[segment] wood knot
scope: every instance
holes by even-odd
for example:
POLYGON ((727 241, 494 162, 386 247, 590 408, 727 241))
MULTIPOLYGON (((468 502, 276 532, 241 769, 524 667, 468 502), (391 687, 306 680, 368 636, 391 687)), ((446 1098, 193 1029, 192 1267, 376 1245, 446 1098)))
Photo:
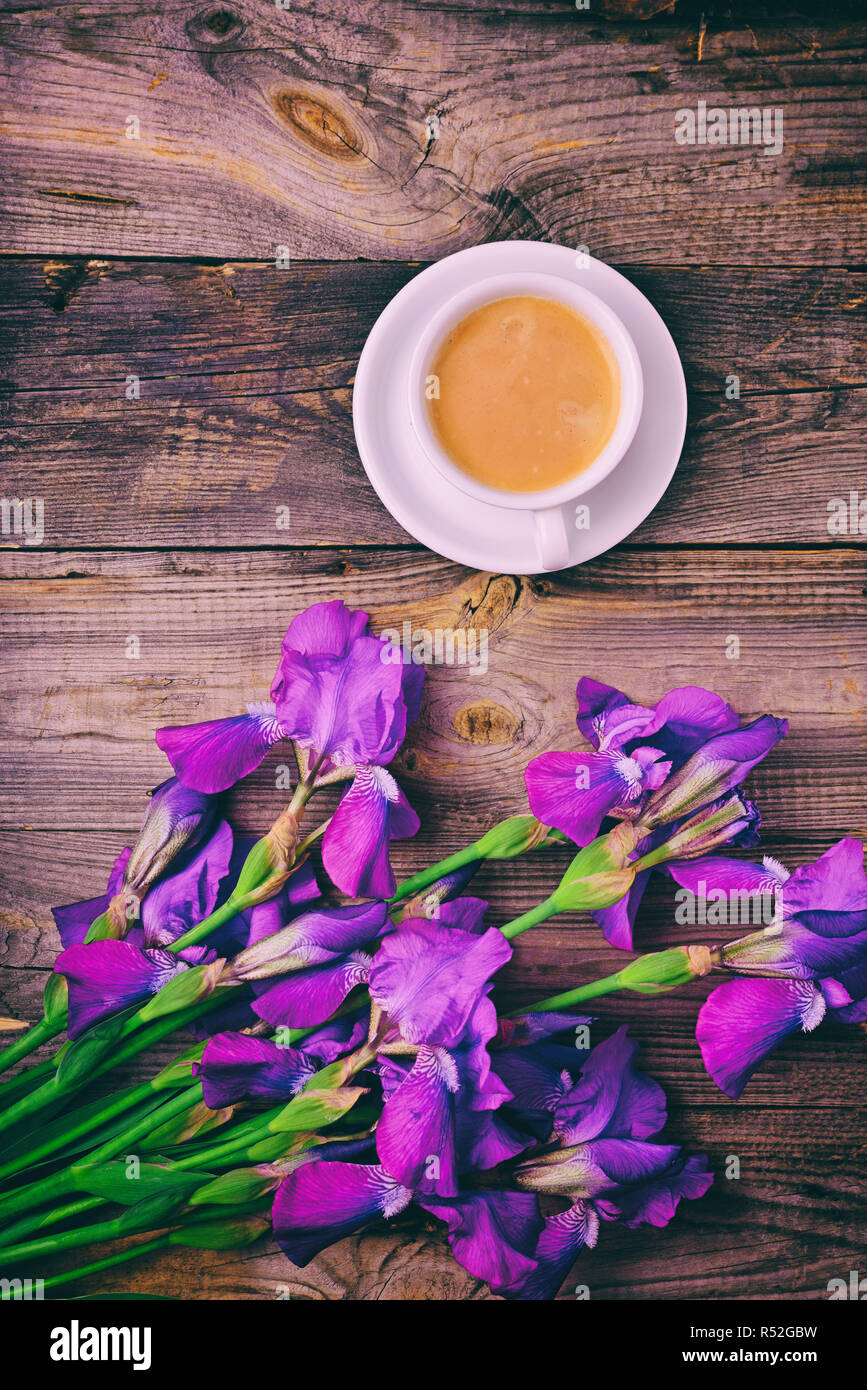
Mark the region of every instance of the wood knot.
POLYGON ((522 592, 521 581, 510 575, 492 575, 485 583, 481 594, 475 593, 464 601, 460 618, 460 625, 495 631, 503 625, 520 603, 522 592))
POLYGON ((465 741, 477 744, 499 744, 513 741, 521 727, 522 722, 520 716, 493 702, 481 701, 463 707, 456 712, 453 722, 459 737, 465 741))
POLYGON ((275 95, 274 103, 278 112, 304 141, 322 154, 344 161, 361 161, 364 156, 358 147, 361 141, 349 124, 341 115, 321 101, 306 95, 284 90, 275 95))
POLYGON ((195 40, 210 44, 236 38, 243 29, 243 22, 239 15, 226 8, 218 8, 205 11, 191 19, 186 27, 188 35, 195 40))

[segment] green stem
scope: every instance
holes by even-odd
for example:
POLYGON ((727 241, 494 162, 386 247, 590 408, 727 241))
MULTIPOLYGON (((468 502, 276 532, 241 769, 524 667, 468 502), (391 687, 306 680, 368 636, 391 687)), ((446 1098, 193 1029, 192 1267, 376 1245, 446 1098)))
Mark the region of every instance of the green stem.
POLYGON ((303 840, 299 844, 296 851, 296 858, 300 859, 319 838, 324 834, 331 822, 331 816, 323 822, 303 840))
MULTIPOLYGON (((172 1244, 183 1244, 183 1232, 185 1228, 194 1229, 198 1226, 210 1224, 214 1219, 211 1213, 174 1223, 173 1229, 147 1240, 119 1251, 83 1266, 52 1276, 44 1281, 43 1288, 47 1290, 85 1277, 172 1244)), ((262 1202, 256 1202, 221 1209, 224 1219, 229 1220, 262 1210, 262 1202)), ((0 1298, 8 1296, 0 1293, 0 1298)))
POLYGON ((222 1140, 218 1143, 197 1151, 189 1157, 177 1160, 171 1166, 175 1169, 204 1169, 229 1158, 234 1159, 238 1153, 250 1147, 261 1139, 270 1138, 272 1133, 268 1128, 268 1122, 283 1112, 285 1106, 280 1105, 237 1128, 233 1137, 222 1140))
POLYGON ((65 1088, 58 1085, 54 1075, 36 1090, 11 1106, 0 1118, 0 1131, 29 1119, 47 1105, 57 1100, 71 1097, 86 1084, 112 1070, 171 1033, 225 1001, 216 993, 145 1027, 134 1017, 127 1021, 119 1040, 128 1039, 110 1057, 96 1066, 85 1081, 65 1088))
MULTIPOLYGON (((67 1147, 77 1139, 99 1128, 112 1119, 157 1094, 165 1087, 155 1085, 157 1077, 121 1092, 94 1111, 93 1104, 83 1107, 69 1116, 70 1123, 60 1132, 41 1142, 31 1149, 0 1167, 0 1180, 32 1165, 67 1147)), ((173 1086, 184 1085, 182 1081, 176 1081, 173 1086)))
POLYGON ((65 1027, 65 1020, 51 1024, 44 1018, 24 1033, 0 1052, 0 1071, 5 1070, 62 1032, 65 1027))
POLYGON ((12 1097, 22 1091, 27 1092, 31 1091, 56 1070, 59 1053, 53 1057, 29 1069, 22 1072, 0 1084, 0 1105, 5 1105, 12 1097))
POLYGON ((83 1279, 88 1276, 160 1249, 170 1243, 170 1234, 166 1233, 120 1251, 88 1264, 45 1279, 43 1285, 44 1290, 56 1288, 64 1284, 83 1279))
POLYGON ((532 1005, 532 1011, 551 1011, 566 1010, 599 996, 621 990, 653 995, 669 991, 709 973, 714 963, 712 955, 708 948, 700 946, 670 948, 637 956, 619 971, 613 974, 532 1005))
MULTIPOLYGON (((84 1245, 112 1239, 147 1229, 146 1225, 133 1225, 116 1217, 84 1227, 9 1246, 0 1250, 0 1265, 9 1265, 27 1259, 34 1259, 46 1256, 52 1256, 65 1250, 78 1248, 84 1245)), ((153 1219, 149 1217, 144 1219, 149 1222, 153 1219)))
POLYGON ((557 914, 559 908, 555 901, 554 897, 550 897, 532 909, 500 928, 501 933, 508 939, 510 939, 557 914))
MULTIPOLYGON (((531 1012, 568 1010, 572 1007, 597 997, 625 988, 621 980, 621 971, 614 974, 531 1005, 531 1012)), ((527 1007, 512 1012, 511 1018, 527 1012, 527 1007)))
POLYGON ((88 1163, 105 1161, 115 1157, 130 1145, 145 1137, 159 1126, 196 1104, 201 1098, 201 1083, 197 1081, 172 1097, 154 1111, 150 1111, 136 1123, 123 1132, 120 1136, 116 1136, 88 1154, 84 1160, 88 1163))
POLYGON ((439 861, 426 869, 421 870, 397 886, 390 902, 396 903, 423 890, 439 879, 471 862, 479 857, 475 843, 439 861))
POLYGON ((41 1230, 65 1220, 104 1205, 103 1199, 99 1197, 88 1196, 78 1198, 61 1207, 53 1208, 47 1212, 29 1212, 20 1220, 4 1230, 3 1237, 8 1243, 16 1242, 38 1230, 41 1230))
MULTIPOLYGON (((114 1158, 153 1129, 187 1108, 199 1098, 201 1093, 200 1082, 196 1083, 142 1118, 136 1123, 91 1152, 82 1161, 82 1165, 98 1164, 114 1158)), ((74 1166, 16 1190, 0 1200, 0 1220, 4 1221, 9 1217, 78 1191, 74 1166)))
POLYGON ((172 954, 177 954, 182 950, 201 941, 211 934, 216 928, 235 917, 247 904, 242 900, 234 901, 230 899, 195 926, 190 929, 165 948, 172 954))
MULTIPOLYGON (((152 1215, 143 1217, 138 1221, 131 1223, 128 1210, 124 1215, 40 1239, 9 1246, 0 1250, 0 1265, 8 1265, 26 1260, 52 1256, 64 1251, 107 1240, 143 1233, 154 1228, 152 1215)), ((194 1217, 175 1215, 161 1223, 162 1238, 172 1241, 176 1233, 186 1228, 212 1224, 214 1218, 211 1212, 203 1216, 196 1213, 194 1217)), ((264 1210, 268 1201, 260 1201, 222 1209, 221 1216, 226 1222, 237 1216, 264 1210)), ((139 1245, 135 1249, 136 1254, 141 1253, 143 1247, 139 1245)), ((5 1293, 0 1292, 0 1298, 6 1297, 5 1293)))

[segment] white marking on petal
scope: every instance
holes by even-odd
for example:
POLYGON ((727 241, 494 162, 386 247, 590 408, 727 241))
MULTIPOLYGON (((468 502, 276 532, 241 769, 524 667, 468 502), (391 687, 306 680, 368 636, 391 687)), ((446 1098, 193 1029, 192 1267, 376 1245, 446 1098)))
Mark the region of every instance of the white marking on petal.
POLYGON ((423 1047, 419 1049, 418 1060, 423 1067, 432 1065, 445 1086, 452 1093, 456 1093, 460 1088, 460 1083, 458 1070, 455 1060, 447 1050, 441 1047, 423 1047))
POLYGON ((276 742, 285 736, 285 731, 276 716, 276 708, 273 702, 266 701, 247 703, 247 713, 257 718, 262 726, 271 742, 276 742))
POLYGON ((791 875, 782 863, 770 856, 765 855, 762 861, 763 866, 769 873, 777 883, 781 884, 786 882, 791 875))
POLYGON ((802 1028, 804 1032, 809 1032, 814 1030, 822 1020, 826 1012, 826 1002, 820 990, 811 982, 796 982, 796 988, 801 1007, 801 1014, 802 1028))
POLYGON ((390 802, 398 802, 400 794, 399 789, 395 780, 385 768, 377 766, 371 766, 364 770, 371 778, 383 796, 390 802))
POLYGON ((613 764, 615 773, 621 778, 626 785, 626 799, 634 800, 641 795, 644 776, 644 770, 638 761, 626 755, 615 760, 613 764))
POLYGON ((412 1199, 413 1192, 395 1181, 382 1200, 381 1209, 384 1217, 389 1218, 404 1210, 412 1199))

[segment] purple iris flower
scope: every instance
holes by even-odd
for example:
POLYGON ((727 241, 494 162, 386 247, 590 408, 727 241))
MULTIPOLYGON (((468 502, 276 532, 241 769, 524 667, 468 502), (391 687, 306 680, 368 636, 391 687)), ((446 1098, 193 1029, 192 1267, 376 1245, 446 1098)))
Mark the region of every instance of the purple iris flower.
POLYGON ((355 987, 368 982, 372 957, 360 949, 380 937, 389 924, 387 905, 379 901, 344 907, 321 909, 301 915, 280 933, 236 956, 231 968, 236 982, 252 980, 257 997, 252 1005, 256 1015, 274 1026, 307 1027, 323 1023, 336 1011, 355 987))
POLYGON ((157 732, 156 743, 167 755, 178 777, 188 786, 211 792, 223 790, 258 767, 273 744, 286 737, 293 740, 319 762, 345 766, 389 763, 399 748, 409 723, 418 713, 424 676, 421 667, 396 665, 383 659, 389 645, 367 633, 368 615, 361 611, 351 611, 340 600, 314 605, 292 619, 284 639, 280 661, 271 689, 271 702, 249 705, 247 714, 188 726, 165 727, 157 732))
POLYGON ((867 1016, 864 1001, 867 990, 867 979, 862 979, 857 968, 851 972, 843 972, 840 978, 820 981, 774 978, 734 980, 722 985, 711 993, 699 1012, 696 1033, 705 1067, 719 1088, 735 1099, 740 1095, 749 1079, 771 1051, 792 1032, 812 1032, 828 1013, 845 1022, 860 1021, 867 1016), (849 990, 847 979, 855 990, 861 989, 860 995, 849 990))
POLYGON ((702 786, 702 797, 683 807, 680 815, 709 802, 737 784, 785 732, 786 724, 767 715, 740 729, 736 713, 716 694, 698 687, 683 687, 670 692, 653 708, 631 704, 623 693, 584 678, 578 685, 578 726, 597 751, 544 754, 530 762, 525 773, 531 808, 539 820, 564 832, 579 845, 586 845, 595 837, 605 816, 637 820, 653 791, 652 806, 659 804, 663 786, 680 786, 681 770, 689 764, 690 774, 679 798, 686 802, 694 784, 702 786))
POLYGON ((540 821, 566 833, 580 846, 588 845, 596 836, 604 819, 610 815, 631 820, 651 791, 662 786, 671 769, 671 764, 657 747, 639 747, 630 754, 617 746, 597 752, 553 752, 540 755, 527 765, 525 777, 530 807, 540 821))
POLYGON ((535 1258, 536 1268, 497 1292, 511 1298, 553 1298, 582 1246, 595 1243, 600 1218, 633 1227, 642 1224, 667 1225, 681 1199, 701 1197, 713 1181, 703 1156, 687 1157, 678 1147, 649 1142, 666 1122, 665 1096, 658 1084, 638 1071, 634 1064, 637 1047, 622 1028, 591 1051, 575 1085, 553 1102, 553 1136, 557 1144, 518 1164, 511 1174, 516 1187, 569 1199, 571 1208, 545 1220, 534 1246, 523 1248, 535 1258))
POLYGON ((351 1234, 376 1217, 390 1217, 402 1211, 412 1201, 412 1192, 387 1174, 380 1165, 323 1160, 306 1164, 289 1174, 276 1192, 272 1212, 272 1221, 275 1238, 291 1262, 303 1267, 321 1251, 345 1236, 351 1234))
POLYGON ((741 974, 777 975, 798 978, 823 978, 854 966, 867 957, 867 886, 861 841, 850 837, 840 841, 811 865, 798 867, 790 874, 779 862, 766 857, 761 864, 715 856, 689 863, 673 862, 666 867, 678 883, 710 904, 707 914, 709 923, 721 914, 723 920, 748 920, 751 902, 755 910, 760 898, 770 898, 774 906, 773 920, 761 930, 718 948, 718 965, 741 974))
POLYGON ((420 666, 391 663, 388 658, 390 644, 367 634, 368 614, 351 610, 339 601, 315 605, 293 619, 284 639, 280 663, 270 692, 279 718, 291 738, 302 747, 339 765, 389 763, 404 740, 407 724, 419 714, 424 673, 420 666))
POLYGON ((788 722, 771 715, 764 715, 741 727, 715 735, 694 752, 667 780, 664 787, 653 795, 643 810, 641 819, 648 828, 680 821, 736 788, 787 732, 788 722))
POLYGON ((530 762, 525 773, 531 809, 543 823, 558 828, 582 846, 591 842, 609 813, 633 820, 651 791, 661 787, 671 770, 682 765, 693 752, 715 734, 738 727, 738 716, 717 694, 695 686, 672 690, 653 707, 631 704, 624 693, 585 677, 578 684, 578 729, 597 751, 544 754, 530 762))
POLYGON ((192 1065, 193 1074, 201 1078, 205 1104, 211 1109, 219 1109, 248 1097, 287 1101, 300 1092, 320 1069, 360 1045, 367 1033, 367 1011, 357 1011, 308 1036, 301 1045, 294 1047, 283 1046, 271 1040, 234 1032, 216 1034, 207 1044, 200 1063, 192 1065))
MULTIPOLYGON (((111 911, 116 935, 125 935, 130 923, 138 918, 141 901, 156 882, 160 884, 160 908, 174 910, 176 900, 170 891, 167 898, 164 884, 174 880, 176 894, 182 896, 191 885, 191 879, 203 864, 213 862, 218 881, 228 866, 224 864, 226 837, 231 848, 231 833, 226 823, 217 820, 217 798, 187 789, 175 778, 170 778, 155 789, 150 797, 140 833, 132 849, 125 849, 114 862, 105 893, 93 899, 54 908, 53 913, 64 946, 82 942, 96 919, 111 911)), ((157 921, 157 913, 149 913, 152 925, 157 921)))
POLYGON ((405 1042, 412 1044, 448 1047, 458 1044, 480 999, 490 991, 492 975, 510 959, 513 950, 504 936, 493 927, 479 936, 435 922, 418 920, 404 923, 386 938, 375 958, 370 974, 370 996, 405 1042))
MULTIPOLYGON (((777 978, 735 979, 715 989, 700 1010, 696 1032, 706 1069, 722 1091, 736 1098, 765 1057, 791 1032, 813 1030, 827 1014, 844 1022, 858 1022, 867 1017, 867 890, 861 842, 850 837, 833 846, 815 864, 798 868, 790 875, 773 861, 760 865, 725 860, 707 861, 706 879, 722 892, 765 893, 771 881, 777 891, 777 913, 771 926, 717 949, 718 963, 740 975, 767 974, 777 978)), ((674 876, 687 886, 703 887, 691 866, 673 865, 674 876)))
MULTIPOLYGON (((785 732, 785 722, 766 716, 741 729, 736 712, 715 693, 696 686, 671 690, 653 707, 632 704, 622 692, 584 677, 578 684, 578 728, 597 751, 543 754, 528 765, 525 773, 531 808, 541 821, 566 833, 581 846, 620 819, 643 821, 690 769, 689 784, 680 788, 681 817, 715 799, 735 785, 785 732), (701 796, 695 801, 695 789, 701 786, 701 796)), ((648 869, 638 874, 628 892, 616 904, 593 913, 608 940, 621 949, 632 949, 634 924, 651 873, 648 869)), ((676 820, 673 800, 671 816, 658 814, 635 852, 642 855, 660 846, 671 833, 669 822, 676 820)), ((732 829, 732 843, 755 843, 758 815, 750 810, 750 823, 732 829)))
POLYGON ((390 897, 396 887, 388 856, 388 845, 391 840, 408 838, 417 832, 421 823, 394 778, 385 768, 373 765, 359 767, 350 787, 343 796, 326 830, 322 845, 323 866, 334 884, 345 894, 352 896, 390 897))
MULTIPOLYGON (((492 975, 512 956, 508 941, 495 928, 480 933, 437 921, 407 921, 385 939, 371 966, 369 986, 372 1000, 381 1013, 378 1025, 384 1055, 381 1065, 385 1103, 377 1131, 377 1149, 385 1170, 404 1185, 420 1192, 457 1195, 459 1171, 467 1167, 487 1168, 523 1150, 528 1143, 493 1113, 510 1098, 510 1091, 492 1071, 487 1047, 497 1034, 497 1013, 488 998, 492 975), (406 1050, 417 1049, 414 1062, 408 1071, 388 1057, 389 1049, 406 1050)), ((478 913, 454 911, 451 916, 478 927, 478 913)))
MULTIPOLYGON (((123 942, 83 942, 97 906, 97 916, 102 899, 54 910, 64 949, 57 958, 55 969, 69 981, 69 1033, 74 1037, 92 1023, 155 993, 177 972, 234 951, 282 927, 300 905, 318 893, 311 869, 305 863, 292 873, 277 898, 245 911, 218 931, 208 944, 184 949, 177 955, 164 950, 189 929, 209 915, 220 900, 225 900, 245 856, 243 845, 235 846, 229 824, 219 821, 208 841, 187 849, 171 863, 172 872, 162 876, 141 903, 141 917, 127 932, 123 942), (125 951, 95 949, 110 944, 124 945, 125 951)), ((245 1025, 257 1021, 248 1004, 231 1000, 210 1020, 210 1028, 245 1025)), ((124 862, 124 854, 115 863, 108 892, 117 881, 124 862)))
MULTIPOLYGON (((164 949, 190 928, 213 912, 221 882, 229 871, 232 852, 232 832, 227 822, 219 822, 209 840, 183 852, 171 865, 173 872, 163 876, 142 900, 140 919, 127 929, 124 940, 84 941, 100 899, 53 910, 64 947, 55 961, 55 971, 66 976, 69 984, 69 1035, 74 1038, 93 1023, 158 991, 175 973, 216 956, 208 947, 190 947, 175 955, 164 949)), ((125 855, 116 861, 109 884, 109 894, 117 881, 125 855)))
POLYGON ((524 1151, 532 1139, 519 1133, 496 1113, 513 1095, 493 1069, 487 1047, 498 1031, 496 1013, 491 1000, 481 997, 462 1032, 461 1040, 450 1047, 421 1045, 410 1069, 403 1066, 401 1058, 381 1057, 380 1066, 385 1104, 376 1131, 377 1152, 385 1171, 418 1193, 458 1195, 460 1172, 489 1169, 524 1151))
POLYGON ((867 878, 864 871, 862 842, 850 836, 834 845, 813 864, 797 868, 790 874, 773 859, 760 864, 713 858, 691 865, 673 864, 668 867, 678 882, 696 892, 752 895, 773 891, 777 902, 774 920, 765 928, 716 950, 717 964, 740 975, 773 977, 732 980, 713 991, 700 1010, 695 1031, 707 1071, 722 1090, 736 1098, 765 1057, 791 1032, 813 1030, 828 1013, 844 1022, 860 1022, 867 1014, 867 878))
POLYGON ((58 955, 53 969, 67 978, 69 996, 68 1035, 74 1039, 93 1024, 156 993, 176 975, 188 969, 189 964, 168 951, 160 949, 143 949, 128 940, 107 939, 69 946, 58 955))
MULTIPOLYGON (((546 1101, 554 1128, 555 1146, 502 1171, 503 1190, 478 1190, 466 1185, 454 1195, 427 1194, 398 1180, 390 1171, 380 1148, 380 1164, 311 1162, 287 1176, 275 1199, 273 1217, 276 1239, 293 1263, 305 1264, 325 1247, 376 1218, 404 1210, 411 1200, 447 1224, 451 1249, 462 1265, 506 1298, 534 1299, 553 1298, 583 1245, 595 1243, 601 1219, 629 1225, 667 1225, 681 1199, 701 1197, 713 1180, 702 1157, 687 1158, 676 1147, 645 1142, 665 1121, 665 1101, 660 1088, 634 1068, 635 1047, 621 1030, 586 1057, 579 1081, 567 1087, 548 1086, 546 1101), (545 1219, 536 1194, 539 1188, 568 1197, 569 1209, 545 1219), (519 1185, 530 1191, 504 1190, 519 1185), (559 1164, 559 1180, 551 1180, 559 1164)), ((539 1040, 524 1044, 529 1050, 541 1044, 539 1040)))

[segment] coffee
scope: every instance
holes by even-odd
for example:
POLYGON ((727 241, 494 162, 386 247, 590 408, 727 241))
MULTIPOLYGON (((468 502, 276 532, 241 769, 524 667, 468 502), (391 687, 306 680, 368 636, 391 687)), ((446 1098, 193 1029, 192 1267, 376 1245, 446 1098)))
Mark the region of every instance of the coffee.
POLYGON ((599 330, 579 313, 558 301, 529 294, 497 299, 472 311, 452 328, 437 351, 429 369, 427 397, 432 426, 442 448, 458 468, 481 484, 511 492, 535 492, 554 488, 584 472, 600 454, 615 430, 620 406, 620 375, 614 352, 599 330))

